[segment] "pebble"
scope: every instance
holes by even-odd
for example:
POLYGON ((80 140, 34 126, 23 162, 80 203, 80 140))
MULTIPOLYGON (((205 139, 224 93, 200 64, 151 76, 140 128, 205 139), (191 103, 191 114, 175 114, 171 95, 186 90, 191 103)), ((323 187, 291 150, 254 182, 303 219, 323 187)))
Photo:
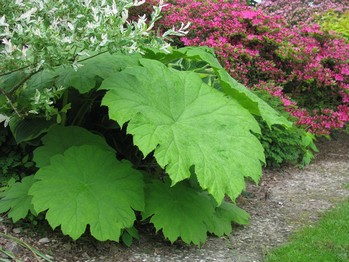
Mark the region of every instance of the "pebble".
POLYGON ((17 243, 10 241, 5 244, 5 248, 6 250, 11 252, 12 254, 16 256, 17 255, 19 255, 21 250, 20 251, 20 247, 17 243))
POLYGON ((50 242, 50 241, 46 236, 45 238, 41 238, 38 242, 41 244, 45 244, 50 242))
POLYGON ((18 234, 22 232, 22 228, 13 228, 12 231, 13 233, 18 234))

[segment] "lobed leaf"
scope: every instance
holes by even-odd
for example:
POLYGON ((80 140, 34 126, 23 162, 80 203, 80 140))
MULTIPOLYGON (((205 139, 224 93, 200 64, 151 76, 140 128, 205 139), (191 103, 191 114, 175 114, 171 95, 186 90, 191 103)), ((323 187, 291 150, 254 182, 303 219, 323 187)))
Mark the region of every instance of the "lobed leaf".
POLYGON ((231 77, 220 64, 215 55, 213 49, 204 46, 198 47, 189 47, 191 46, 173 50, 172 54, 167 54, 154 50, 148 49, 146 56, 154 59, 158 59, 166 64, 173 62, 180 59, 189 59, 203 61, 212 67, 218 78, 223 92, 237 101, 251 113, 260 116, 265 120, 269 127, 273 125, 278 124, 288 127, 292 125, 287 119, 283 117, 263 100, 251 91, 231 77))
POLYGON ((243 210, 231 203, 225 202, 218 206, 211 196, 204 192, 191 187, 187 181, 181 182, 171 187, 169 182, 162 182, 155 180, 146 185, 145 211, 142 214, 143 219, 150 218, 150 222, 153 223, 157 231, 162 230, 165 237, 169 239, 172 243, 180 238, 187 244, 193 243, 197 245, 206 241, 208 231, 218 236, 229 235, 232 231, 232 227, 231 223, 234 222, 241 224, 247 224, 250 216, 243 210))
POLYGON ((190 177, 190 167, 194 167, 200 186, 214 196, 219 204, 227 193, 234 200, 241 192, 245 186, 244 177, 250 177, 257 182, 261 174, 261 166, 260 161, 264 161, 263 149, 257 138, 250 131, 259 133, 259 127, 252 115, 235 100, 228 98, 222 93, 205 84, 197 74, 192 72, 183 72, 168 68, 160 62, 146 59, 140 59, 141 66, 129 68, 106 79, 102 84, 101 89, 109 89, 101 103, 109 107, 109 118, 117 121, 121 126, 128 121, 127 132, 133 135, 135 143, 145 156, 154 150, 154 155, 159 165, 166 170, 174 184, 190 177))
POLYGON ((114 150, 108 146, 105 140, 100 136, 92 133, 83 128, 76 126, 68 126, 54 125, 49 129, 47 134, 42 138, 43 146, 39 147, 34 150, 34 154, 33 159, 35 162, 37 167, 42 167, 48 165, 50 162, 50 158, 58 154, 63 154, 65 150, 73 146, 88 145, 96 145, 100 147, 113 152, 114 150))
POLYGON ((211 218, 207 220, 208 231, 218 236, 229 235, 232 231, 232 222, 239 224, 244 225, 248 223, 250 217, 248 213, 242 209, 231 203, 223 202, 220 206, 216 208, 215 212, 211 218))
POLYGON ((11 185, 6 192, 1 193, 0 208, 0 214, 9 210, 8 217, 11 218, 14 223, 21 219, 25 218, 27 216, 28 212, 34 210, 31 202, 32 198, 33 197, 28 195, 28 191, 35 181, 34 176, 28 176, 23 178, 21 182, 17 182, 11 185))
POLYGON ((169 183, 163 183, 155 180, 146 186, 145 211, 142 215, 143 219, 150 218, 150 222, 153 223, 157 231, 162 230, 165 237, 169 239, 172 243, 180 237, 187 244, 193 243, 197 245, 206 241, 207 235, 207 231, 206 220, 214 214, 214 208, 210 199, 209 196, 201 194, 197 191, 193 189, 185 182, 179 183, 172 187, 171 188, 169 183))
POLYGON ((91 59, 89 59, 81 63, 83 67, 80 67, 76 70, 70 67, 68 68, 61 68, 59 71, 59 75, 56 81, 56 86, 72 87, 78 90, 81 94, 86 93, 96 87, 97 80, 97 76, 103 79, 129 66, 137 65, 138 61, 139 55, 126 55, 116 54, 112 55, 108 53, 106 53, 97 56, 91 59))
POLYGON ((113 153, 98 145, 85 145, 81 146, 74 146, 66 150, 63 155, 58 154, 52 157, 49 165, 41 168, 35 175, 36 183, 31 187, 29 194, 33 196, 32 202, 37 213, 47 210, 46 218, 51 226, 55 228, 60 225, 63 233, 71 236, 74 240, 80 237, 86 230, 86 226, 90 225, 91 234, 99 241, 112 240, 119 241, 122 229, 132 227, 136 218, 133 210, 144 211, 144 203, 143 182, 141 173, 133 169, 128 161, 118 161, 113 153))

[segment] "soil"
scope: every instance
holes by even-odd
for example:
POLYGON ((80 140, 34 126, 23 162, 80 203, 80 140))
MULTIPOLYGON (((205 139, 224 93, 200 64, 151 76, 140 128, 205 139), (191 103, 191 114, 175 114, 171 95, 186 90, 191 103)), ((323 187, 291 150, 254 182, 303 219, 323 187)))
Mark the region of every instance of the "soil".
MULTIPOLYGON (((77 241, 73 241, 68 237, 62 235, 59 230, 53 231, 46 225, 34 227, 30 224, 12 224, 4 217, 0 225, 0 232, 13 236, 33 246, 42 252, 51 256, 53 261, 107 262, 122 261, 136 262, 145 261, 191 261, 202 262, 206 261, 261 262, 271 249, 286 242, 290 234, 309 224, 316 222, 324 211, 329 209, 337 203, 349 198, 349 192, 347 188, 349 184, 349 134, 338 134, 337 138, 330 141, 322 140, 318 142, 319 153, 311 164, 303 169, 292 167, 286 167, 276 170, 266 170, 259 185, 248 184, 245 194, 238 199, 238 205, 250 213, 251 219, 249 226, 239 227, 235 225, 234 232, 229 236, 220 238, 212 237, 202 247, 189 246, 179 242, 172 245, 165 241, 160 234, 156 235, 150 227, 140 227, 140 240, 136 242, 129 248, 113 242, 99 242, 86 235, 77 241)), ((39 261, 28 249, 23 248, 16 242, 8 238, 0 237, 0 247, 5 248, 10 251, 22 262, 39 261)), ((6 256, 0 253, 0 261, 13 261, 11 260, 3 260, 6 256)))

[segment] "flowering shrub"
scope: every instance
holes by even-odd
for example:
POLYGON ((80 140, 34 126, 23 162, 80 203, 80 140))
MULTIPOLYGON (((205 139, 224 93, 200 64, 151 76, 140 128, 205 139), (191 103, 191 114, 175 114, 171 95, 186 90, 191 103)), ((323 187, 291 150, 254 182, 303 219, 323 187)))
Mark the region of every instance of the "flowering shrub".
POLYGON ((313 1, 305 0, 293 0, 289 1, 279 0, 263 0, 258 6, 258 8, 268 14, 273 16, 277 15, 282 17, 286 19, 289 26, 296 25, 302 23, 308 23, 306 24, 316 23, 317 17, 321 16, 321 14, 333 10, 340 13, 344 12, 348 8, 349 4, 349 0, 317 0, 313 1))
POLYGON ((304 126, 310 131, 317 134, 328 134, 332 128, 341 128, 349 121, 348 110, 349 97, 348 93, 349 85, 349 46, 344 40, 326 32, 321 31, 318 25, 304 26, 299 29, 295 28, 287 28, 286 22, 279 16, 270 16, 265 14, 260 10, 256 10, 239 1, 210 0, 190 1, 177 0, 165 7, 167 14, 161 21, 163 28, 169 28, 182 22, 190 22, 191 26, 188 34, 180 39, 183 45, 199 45, 213 47, 221 62, 234 78, 251 88, 265 88, 283 101, 285 107, 292 115, 297 117, 297 123, 304 126))

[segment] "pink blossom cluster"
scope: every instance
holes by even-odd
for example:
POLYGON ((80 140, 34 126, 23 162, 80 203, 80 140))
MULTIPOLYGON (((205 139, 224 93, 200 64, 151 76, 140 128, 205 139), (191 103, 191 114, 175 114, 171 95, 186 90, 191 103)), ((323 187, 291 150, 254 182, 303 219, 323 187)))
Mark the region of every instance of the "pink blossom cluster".
POLYGON ((199 45, 213 47, 221 63, 233 77, 251 89, 264 87, 271 95, 280 98, 286 110, 299 119, 297 123, 304 126, 310 131, 317 134, 329 134, 332 128, 342 128, 349 120, 349 45, 342 39, 327 32, 323 32, 318 25, 310 25, 290 28, 284 19, 279 16, 266 15, 263 11, 244 5, 245 1, 205 0, 188 1, 184 0, 169 1, 164 18, 160 22, 162 27, 169 28, 184 23, 191 22, 190 33, 180 39, 181 44, 195 46, 199 45))
POLYGON ((257 7, 261 10, 270 15, 276 16, 274 15, 280 16, 286 19, 289 26, 296 25, 302 23, 310 24, 314 23, 319 16, 323 13, 333 10, 337 12, 342 13, 346 10, 348 10, 349 4, 349 0, 287 0, 289 1, 281 0, 263 0, 257 7))

